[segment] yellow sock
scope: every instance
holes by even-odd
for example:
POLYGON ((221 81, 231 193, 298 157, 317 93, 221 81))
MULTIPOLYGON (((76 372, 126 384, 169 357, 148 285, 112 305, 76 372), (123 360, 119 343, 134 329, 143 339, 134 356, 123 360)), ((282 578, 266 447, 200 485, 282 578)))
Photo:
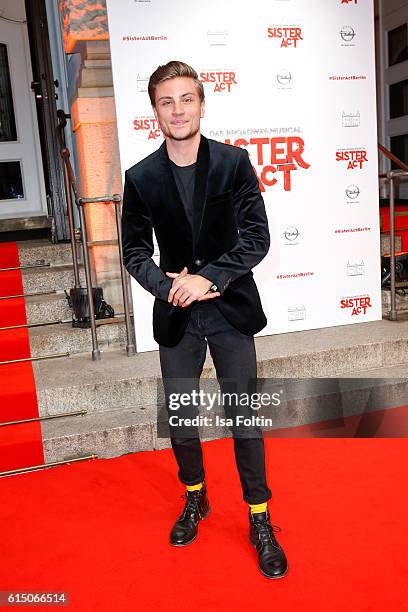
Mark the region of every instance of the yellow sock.
POLYGON ((267 502, 263 502, 265 503, 257 504, 249 504, 251 514, 267 512, 267 507, 268 506, 267 502))
POLYGON ((204 481, 195 485, 186 485, 186 490, 189 491, 201 490, 204 484, 204 481))

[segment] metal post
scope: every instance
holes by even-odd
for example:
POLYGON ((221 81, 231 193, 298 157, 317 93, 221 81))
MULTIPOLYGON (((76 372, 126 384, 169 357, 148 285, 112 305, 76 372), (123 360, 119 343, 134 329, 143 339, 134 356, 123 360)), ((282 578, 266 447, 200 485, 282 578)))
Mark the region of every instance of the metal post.
POLYGON ((51 263, 46 263, 42 264, 32 264, 19 266, 6 268, 0 268, 0 272, 5 271, 25 270, 26 269, 38 268, 51 267, 51 263))
POLYGON ((64 321, 60 319, 60 320, 49 321, 32 323, 15 325, 11 326, 0 327, 0 331, 9 331, 9 330, 25 328, 27 329, 35 327, 40 327, 45 326, 65 323, 69 323, 71 321, 64 321))
POLYGON ((396 285, 395 276, 395 182, 394 175, 392 171, 388 173, 390 183, 390 269, 391 279, 390 277, 391 285, 391 308, 389 314, 389 319, 393 321, 397 320, 396 302, 395 283, 396 285))
POLYGON ((11 426, 22 424, 30 422, 36 422, 58 418, 65 418, 71 416, 83 416, 87 414, 87 410, 82 410, 78 411, 64 413, 61 413, 53 415, 47 415, 39 417, 35 417, 31 418, 5 422, 0 422, 0 427, 11 426))
POLYGON ((92 359, 96 361, 101 359, 100 351, 98 347, 98 342, 96 328, 94 308, 91 272, 89 254, 87 244, 88 239, 83 198, 79 198, 77 203, 79 208, 81 231, 82 235, 83 255, 85 268, 85 272, 87 291, 89 314, 91 327, 92 343, 93 347, 92 354, 92 359))
POLYGON ((15 359, 14 360, 0 361, 0 365, 5 365, 19 363, 36 361, 48 359, 54 359, 62 357, 65 357, 71 355, 67 352, 63 352, 65 353, 60 353, 48 355, 43 355, 35 357, 15 359))
POLYGON ((117 231, 118 240, 119 260, 122 285, 122 290, 124 306, 127 337, 127 343, 126 348, 128 357, 134 355, 136 352, 134 341, 133 328, 131 322, 130 312, 129 289, 127 276, 127 272, 124 267, 123 262, 121 244, 122 246, 121 223, 120 209, 121 195, 116 194, 111 198, 115 206, 115 211, 117 231))
POLYGON ((74 224, 73 209, 71 185, 66 160, 69 159, 70 153, 68 149, 64 147, 61 152, 61 156, 64 162, 64 179, 67 203, 67 208, 71 242, 71 249, 73 265, 75 289, 81 287, 78 264, 78 258, 74 224))
POLYGON ((65 460, 51 462, 46 464, 42 464, 30 466, 23 468, 14 469, 0 472, 0 478, 24 473, 46 469, 52 467, 59 465, 69 464, 74 462, 83 461, 91 459, 97 459, 99 455, 94 454, 81 457, 77 457, 65 460))
POLYGON ((30 297, 36 296, 49 295, 53 294, 62 293, 62 291, 56 290, 49 290, 51 291, 33 292, 22 294, 18 294, 6 296, 0 296, 0 300, 11 299, 30 297))

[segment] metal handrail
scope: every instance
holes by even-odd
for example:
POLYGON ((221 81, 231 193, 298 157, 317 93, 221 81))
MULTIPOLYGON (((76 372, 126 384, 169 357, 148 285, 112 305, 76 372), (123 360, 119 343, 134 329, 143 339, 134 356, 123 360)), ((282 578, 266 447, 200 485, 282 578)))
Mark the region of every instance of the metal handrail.
POLYGON ((389 205, 390 213, 389 212, 390 220, 390 282, 391 304, 389 315, 389 319, 392 321, 397 321, 396 300, 396 285, 395 272, 396 268, 395 245, 395 181, 400 180, 408 179, 408 171, 399 170, 388 171, 385 175, 380 173, 379 178, 388 180, 390 185, 390 207, 389 205))
POLYGON ((406 164, 385 147, 378 142, 378 150, 382 153, 390 160, 394 162, 400 169, 394 170, 379 174, 379 179, 389 181, 390 189, 390 194, 389 198, 390 202, 389 208, 390 224, 390 283, 391 305, 389 314, 389 318, 392 322, 397 320, 396 300, 396 282, 395 273, 396 267, 395 244, 395 181, 408 179, 408 165, 406 164))
MULTIPOLYGON (((118 244, 119 259, 127 339, 126 350, 129 357, 136 353, 133 328, 130 313, 130 300, 128 278, 128 273, 124 267, 121 246, 122 242, 121 229, 121 220, 120 207, 122 199, 119 194, 92 198, 85 198, 81 196, 76 178, 70 160, 70 152, 66 146, 62 146, 60 153, 64 163, 67 195, 67 205, 70 212, 69 217, 72 221, 71 236, 72 253, 74 265, 78 266, 73 220, 72 192, 79 211, 81 238, 82 243, 89 314, 91 328, 92 346, 92 360, 99 360, 101 356, 98 344, 93 297, 91 269, 89 251, 90 242, 88 238, 88 233, 84 206, 88 204, 105 203, 113 203, 115 207, 115 215, 118 240, 112 242, 118 244)), ((63 120, 67 115, 63 111, 59 111, 60 130, 62 134, 65 126, 63 120)), ((92 241, 92 245, 99 244, 99 241, 92 241)), ((64 138, 61 143, 65 142, 64 138)))
MULTIPOLYGON (((71 189, 72 185, 66 164, 64 162, 64 179, 67 207, 70 235, 71 249, 73 265, 75 288, 80 288, 81 284, 79 272, 77 246, 76 242, 74 220, 71 189)), ((58 126, 57 133, 59 137, 61 151, 66 149, 65 130, 67 123, 66 119, 71 117, 62 110, 59 109, 57 112, 58 122, 58 126)))
POLYGON ((378 144, 378 148, 381 153, 391 161, 393 161, 401 170, 408 171, 408 165, 406 164, 396 156, 388 149, 379 143, 378 144))

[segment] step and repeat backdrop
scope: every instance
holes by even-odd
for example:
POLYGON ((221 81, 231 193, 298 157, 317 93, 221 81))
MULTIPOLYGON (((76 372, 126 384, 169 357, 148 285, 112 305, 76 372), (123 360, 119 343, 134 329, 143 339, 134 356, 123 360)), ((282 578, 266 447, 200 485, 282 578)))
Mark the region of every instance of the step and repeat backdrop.
MULTIPOLYGON (((247 149, 263 195, 270 225, 271 247, 267 257, 254 271, 269 323, 260 335, 265 335, 377 320, 381 317, 377 136, 374 43, 373 0, 217 0, 108 0, 107 5, 122 172, 158 148, 164 138, 154 117, 147 93, 148 78, 157 66, 174 59, 185 61, 196 69, 204 85, 206 98, 206 117, 202 121, 202 133, 207 137, 247 149)), ((132 287, 138 352, 156 349, 151 327, 153 298, 132 279, 132 287)))

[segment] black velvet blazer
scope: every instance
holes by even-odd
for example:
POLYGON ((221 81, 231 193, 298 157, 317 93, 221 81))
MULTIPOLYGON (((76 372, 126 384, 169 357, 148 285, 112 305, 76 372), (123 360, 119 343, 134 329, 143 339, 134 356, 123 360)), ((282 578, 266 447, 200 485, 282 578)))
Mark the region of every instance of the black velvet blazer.
POLYGON ((167 296, 172 282, 164 272, 180 272, 185 265, 190 273, 199 273, 217 285, 222 296, 212 299, 229 322, 244 334, 253 335, 267 324, 251 269, 265 257, 270 245, 267 217, 260 189, 246 150, 201 137, 197 160, 194 196, 194 225, 192 230, 179 195, 170 165, 165 142, 153 153, 126 171, 123 201, 122 224, 122 240, 124 264, 129 273, 147 290, 156 297, 153 312, 153 329, 155 341, 166 346, 175 346, 182 338, 190 316, 191 306, 184 308, 167 303, 167 296), (160 250, 159 268, 152 259, 154 249, 152 232, 153 228, 160 250))

